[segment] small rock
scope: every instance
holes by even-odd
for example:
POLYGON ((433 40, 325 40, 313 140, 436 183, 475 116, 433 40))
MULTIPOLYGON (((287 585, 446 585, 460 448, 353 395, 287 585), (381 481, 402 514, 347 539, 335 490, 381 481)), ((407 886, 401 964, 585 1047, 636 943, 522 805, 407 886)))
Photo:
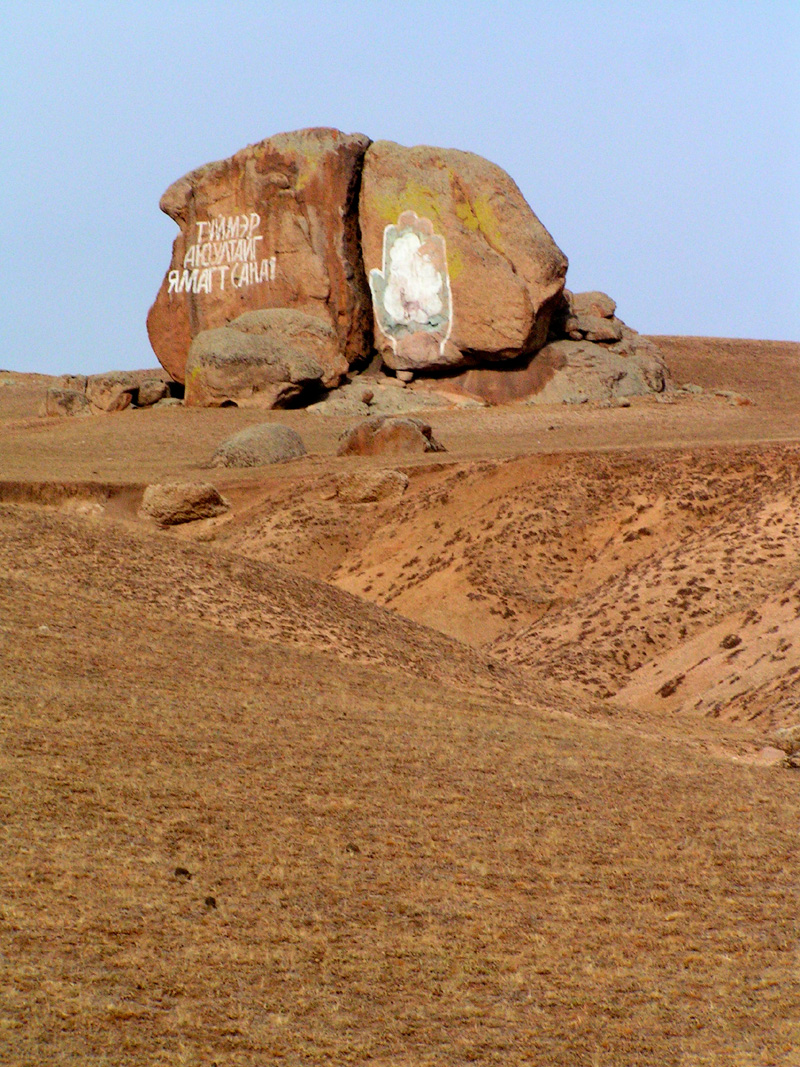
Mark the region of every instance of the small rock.
POLYGON ((739 635, 733 634, 729 634, 723 638, 720 644, 720 647, 727 650, 735 648, 742 643, 742 639, 739 635))
POLYGON ((205 897, 204 903, 207 908, 212 909, 217 909, 217 902, 214 896, 209 895, 205 897))
POLYGON ((375 455, 435 452, 445 451, 444 447, 433 437, 432 428, 421 420, 409 417, 377 416, 366 420, 342 434, 337 455, 375 455))
POLYGON ((405 383, 410 383, 413 379, 414 376, 413 371, 401 369, 396 371, 396 379, 405 383))
POLYGON ((155 405, 160 401, 168 398, 169 391, 167 383, 161 379, 153 378, 143 380, 139 385, 137 401, 137 406, 142 407, 149 407, 155 405))
POLYGON ((202 483, 177 483, 152 484, 145 489, 139 514, 153 520, 162 527, 171 526, 213 517, 222 514, 230 509, 230 505, 219 493, 213 485, 202 483))
POLYGON ((338 481, 337 496, 342 500, 349 503, 370 503, 388 499, 399 499, 407 489, 410 479, 400 471, 389 469, 375 471, 364 471, 345 476, 338 481))
POLYGON ((426 391, 407 389, 405 384, 394 378, 378 380, 373 389, 364 390, 363 384, 357 380, 333 390, 325 399, 308 406, 307 410, 320 415, 331 415, 358 416, 404 414, 428 408, 448 406, 449 402, 443 396, 426 391), (370 402, 364 400, 367 391, 372 394, 370 402))
POLYGON ((583 314, 569 317, 566 322, 566 330, 571 338, 575 333, 593 342, 617 342, 622 340, 623 336, 620 324, 616 321, 596 315, 583 314))
POLYGON ((225 467, 246 468, 287 461, 307 454, 303 440, 295 430, 281 424, 271 422, 256 425, 241 431, 218 446, 211 458, 211 467, 225 467))
POLYGON ((105 374, 93 375, 87 379, 86 390, 86 396, 93 412, 98 413, 106 413, 119 412, 130 406, 138 394, 138 385, 134 376, 126 372, 110 372, 105 374))
POLYGON ((85 394, 76 390, 53 387, 47 389, 41 411, 42 415, 47 417, 62 416, 77 416, 90 414, 90 408, 85 394))
POLYGON ((37 629, 37 636, 42 637, 46 637, 51 636, 52 632, 50 628, 45 624, 41 624, 37 629))
POLYGON ((190 880, 192 876, 189 870, 181 866, 175 867, 174 876, 177 878, 186 881, 190 880))
POLYGON ((616 314, 616 302, 609 295, 599 291, 586 291, 588 292, 570 293, 568 297, 571 312, 576 315, 591 315, 603 318, 610 319, 616 314))
POLYGON ((777 730, 771 739, 771 743, 786 754, 787 762, 793 766, 800 757, 800 724, 782 728, 777 730))

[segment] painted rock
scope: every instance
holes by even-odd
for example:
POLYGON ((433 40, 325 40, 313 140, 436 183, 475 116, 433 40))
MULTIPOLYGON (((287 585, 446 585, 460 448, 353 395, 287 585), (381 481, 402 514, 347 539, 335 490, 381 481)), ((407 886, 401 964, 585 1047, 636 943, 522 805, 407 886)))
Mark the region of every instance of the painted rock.
POLYGON ((333 129, 319 128, 281 134, 242 149, 229 159, 203 166, 175 182, 163 195, 160 206, 180 227, 166 275, 148 317, 148 333, 157 358, 174 379, 183 383, 190 342, 199 332, 219 328, 248 311, 272 308, 298 309, 327 321, 335 332, 341 352, 348 364, 368 355, 371 349, 371 305, 358 242, 357 200, 362 161, 370 139, 361 134, 347 135, 333 129))
POLYGON ((524 199, 516 184, 501 168, 476 155, 458 150, 426 147, 405 148, 389 141, 374 142, 364 156, 359 212, 364 262, 370 281, 375 321, 375 344, 385 363, 396 369, 411 370, 489 360, 513 359, 543 346, 547 338, 550 316, 561 297, 568 261, 524 199))

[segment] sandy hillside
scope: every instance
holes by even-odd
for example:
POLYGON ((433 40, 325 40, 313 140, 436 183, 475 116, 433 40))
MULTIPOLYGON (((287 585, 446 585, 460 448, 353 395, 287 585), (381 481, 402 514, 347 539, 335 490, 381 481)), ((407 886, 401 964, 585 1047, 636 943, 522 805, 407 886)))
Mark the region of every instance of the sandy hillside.
POLYGON ((0 963, 0 1061, 13 1065, 88 1064, 500 1064, 782 1067, 800 1064, 797 776, 765 742, 772 726, 800 719, 798 512, 800 344, 659 338, 676 380, 699 388, 619 409, 504 407, 426 412, 447 452, 400 464, 335 457, 337 437, 352 420, 290 410, 266 415, 301 431, 311 455, 280 467, 231 473, 204 466, 217 442, 266 416, 238 409, 126 411, 109 417, 45 420, 36 415, 48 379, 0 372, 0 963), (234 504, 229 515, 162 532, 137 516, 143 486, 174 477, 213 481, 234 504), (386 465, 409 477, 404 493, 357 503, 359 484, 386 465))

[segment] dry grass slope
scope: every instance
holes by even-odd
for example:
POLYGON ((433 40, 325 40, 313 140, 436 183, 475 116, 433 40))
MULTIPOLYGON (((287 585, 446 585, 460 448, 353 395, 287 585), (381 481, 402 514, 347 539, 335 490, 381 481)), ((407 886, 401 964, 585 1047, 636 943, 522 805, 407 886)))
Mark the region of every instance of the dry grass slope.
MULTIPOLYGON (((106 581, 136 588, 163 579, 164 550, 115 531, 107 541, 58 517, 6 507, 2 517, 5 545, 35 545, 36 565, 9 573, 2 592, 3 901, 0 943, 7 968, 2 1039, 7 1063, 250 1064, 254 1062, 650 1064, 789 1062, 800 1041, 800 983, 797 970, 796 781, 777 769, 751 769, 664 742, 475 694, 401 670, 327 652, 325 611, 307 621, 306 648, 249 616, 240 632, 219 608, 220 578, 193 552, 176 553, 167 573, 183 600, 99 594, 106 581), (48 578, 47 558, 59 550, 68 567, 61 582, 48 578)), ((354 602, 349 625, 376 646, 384 637, 376 609, 354 602)))
POLYGON ((429 418, 449 453, 408 462, 405 495, 364 504, 335 493, 341 479, 381 464, 335 457, 337 436, 348 422, 296 411, 267 416, 298 428, 313 454, 277 470, 213 474, 234 505, 231 515, 161 533, 135 517, 143 485, 163 478, 210 479, 206 464, 217 442, 262 417, 235 410, 126 412, 106 418, 44 421, 34 415, 48 380, 0 373, 0 1063, 15 1067, 293 1064, 459 1065, 470 1063, 566 1067, 800 1067, 800 893, 796 876, 798 775, 759 751, 768 726, 797 718, 799 594, 797 485, 800 345, 667 338, 663 344, 678 380, 699 381, 707 393, 624 409, 433 411, 429 418), (731 403, 715 389, 742 392, 753 404, 731 403))

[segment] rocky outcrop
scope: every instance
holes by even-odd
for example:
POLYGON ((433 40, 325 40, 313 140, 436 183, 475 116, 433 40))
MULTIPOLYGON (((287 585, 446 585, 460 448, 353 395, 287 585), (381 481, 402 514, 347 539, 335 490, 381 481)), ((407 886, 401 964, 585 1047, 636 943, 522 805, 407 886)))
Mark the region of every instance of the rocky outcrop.
POLYGON ((125 410, 133 406, 141 408, 155 405, 169 397, 170 384, 159 378, 146 376, 146 372, 112 371, 106 373, 87 376, 65 374, 56 379, 56 384, 48 389, 41 411, 42 415, 106 414, 125 410))
POLYGON ((408 417, 377 416, 366 420, 344 433, 340 439, 338 455, 358 455, 365 456, 414 454, 445 451, 444 447, 433 437, 431 426, 419 419, 408 417))
POLYGON ((415 371, 434 366, 457 365, 476 360, 505 360, 541 348, 547 337, 551 312, 563 290, 568 261, 524 199, 516 184, 501 168, 470 152, 421 146, 409 149, 389 141, 373 142, 365 156, 359 211, 364 262, 370 278, 376 321, 375 344, 387 366, 415 371))
POLYGON ((228 467, 245 468, 283 462, 306 455, 306 450, 303 440, 297 432, 290 428, 276 423, 266 423, 247 428, 237 433, 217 447, 211 459, 211 467, 228 467))
POLYGON ((148 332, 156 355, 174 379, 183 383, 190 343, 200 332, 221 327, 247 311, 269 308, 298 309, 322 319, 334 330, 342 357, 349 364, 368 354, 371 347, 371 308, 358 240, 357 204, 361 164, 370 139, 360 134, 347 135, 332 129, 309 129, 278 135, 243 149, 228 159, 196 169, 172 185, 161 198, 161 208, 180 226, 169 267, 148 319, 148 332))
POLYGON ((214 486, 206 483, 174 482, 150 485, 144 490, 140 511, 140 515, 166 527, 209 518, 225 513, 231 505, 221 496, 214 486))
POLYGON ((220 406, 228 402, 247 407, 270 408, 284 404, 304 391, 315 387, 329 389, 337 386, 349 367, 340 352, 336 333, 330 325, 320 318, 289 308, 248 312, 221 328, 201 332, 192 343, 186 365, 186 383, 185 402, 187 406, 220 406))
POLYGON ((550 339, 555 340, 564 338, 612 343, 621 341, 627 333, 632 333, 616 315, 616 302, 606 294, 598 291, 575 293, 565 290, 554 313, 551 325, 550 339))

